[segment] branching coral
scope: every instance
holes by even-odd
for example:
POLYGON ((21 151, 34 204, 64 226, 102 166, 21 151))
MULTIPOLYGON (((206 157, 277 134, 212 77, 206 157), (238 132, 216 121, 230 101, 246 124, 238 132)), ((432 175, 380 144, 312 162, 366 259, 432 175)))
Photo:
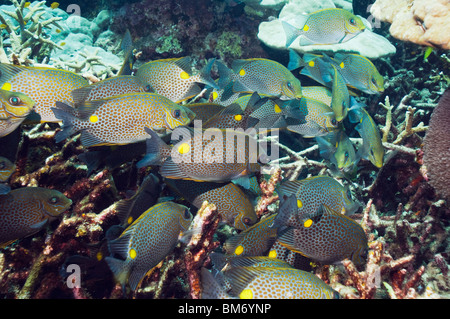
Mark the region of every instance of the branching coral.
POLYGON ((31 48, 35 55, 41 55, 42 58, 55 48, 62 49, 59 45, 46 37, 43 30, 53 25, 61 28, 57 22, 61 20, 61 17, 52 17, 46 20, 42 19, 45 12, 45 1, 37 2, 33 5, 26 8, 27 1, 21 0, 20 3, 16 0, 10 0, 16 8, 14 12, 2 10, 3 14, 0 14, 0 21, 9 35, 12 51, 14 53, 18 55, 21 54, 22 50, 31 48), (4 17, 5 15, 15 20, 19 24, 16 27, 11 20, 4 17), (25 13, 25 8, 29 12, 25 13))

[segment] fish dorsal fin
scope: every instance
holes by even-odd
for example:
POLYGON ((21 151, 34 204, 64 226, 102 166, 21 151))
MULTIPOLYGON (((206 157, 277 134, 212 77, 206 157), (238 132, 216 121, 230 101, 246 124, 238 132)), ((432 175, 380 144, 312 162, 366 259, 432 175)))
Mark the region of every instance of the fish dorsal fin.
POLYGON ((254 278, 264 273, 263 268, 249 267, 235 267, 226 272, 226 278, 230 280, 231 284, 231 291, 233 295, 239 297, 242 292, 254 278))
POLYGON ((93 100, 91 101, 86 101, 78 105, 76 105, 76 108, 78 115, 79 118, 84 120, 87 119, 96 112, 97 109, 107 101, 105 100, 93 100))
POLYGON ((90 85, 89 86, 85 86, 74 90, 71 92, 72 98, 75 106, 77 106, 77 107, 86 101, 90 93, 94 87, 95 86, 90 85))
POLYGON ((288 196, 295 195, 296 195, 301 185, 301 181, 287 181, 283 183, 276 189, 276 190, 279 196, 282 198, 285 196, 290 197, 288 196))
POLYGON ((192 70, 191 65, 191 61, 193 60, 189 57, 181 57, 183 58, 175 59, 171 62, 179 67, 189 75, 191 75, 192 70))
POLYGON ((239 59, 232 61, 232 68, 233 72, 237 74, 244 66, 250 62, 251 62, 251 60, 239 59))
POLYGON ((2 63, 0 63, 0 84, 3 85, 18 74, 27 69, 24 67, 18 66, 10 64, 2 63))

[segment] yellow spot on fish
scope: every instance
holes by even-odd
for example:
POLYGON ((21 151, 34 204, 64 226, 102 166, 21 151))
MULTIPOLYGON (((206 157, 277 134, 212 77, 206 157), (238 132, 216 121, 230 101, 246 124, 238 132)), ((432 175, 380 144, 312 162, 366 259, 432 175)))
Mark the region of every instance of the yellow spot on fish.
POLYGON ((268 257, 272 258, 276 258, 277 257, 277 253, 276 250, 271 250, 268 255, 268 257))
POLYGON ((305 228, 309 228, 313 223, 314 222, 310 219, 309 219, 304 222, 304 226, 305 228))
POLYGON ((298 198, 297 203, 298 208, 302 208, 303 204, 301 200, 299 200, 298 198))
POLYGON ((235 249, 235 254, 238 255, 242 254, 244 250, 244 247, 240 245, 235 249))
POLYGON ((1 89, 3 90, 10 91, 11 89, 11 83, 5 82, 7 83, 4 83, 1 89))
POLYGON ((133 222, 133 218, 131 215, 129 218, 128 216, 127 223, 130 224, 133 222))
POLYGON ((217 92, 213 92, 212 96, 213 100, 214 100, 218 98, 218 93, 217 92))
POLYGON ((341 212, 341 214, 345 214, 346 212, 346 208, 344 207, 342 207, 341 212))
POLYGON ((253 299, 253 293, 251 289, 244 289, 239 295, 240 299, 253 299))
POLYGON ((345 66, 344 62, 341 62, 339 66, 343 69, 345 66))
POLYGON ((59 3, 58 2, 54 2, 49 6, 53 9, 55 9, 59 7, 59 3))
POLYGON ((277 105, 275 105, 274 109, 275 113, 281 113, 282 112, 281 108, 277 105))
POLYGON ((190 150, 190 146, 186 143, 184 143, 179 146, 178 151, 181 154, 185 154, 189 152, 190 150))
POLYGON ((311 67, 314 67, 315 63, 314 61, 311 61, 307 64, 311 67))
POLYGON ((242 120, 242 115, 239 114, 234 116, 235 121, 237 121, 238 122, 242 120))
POLYGON ((95 123, 98 122, 99 119, 97 115, 94 115, 90 116, 89 120, 91 123, 95 123))
POLYGON ((183 71, 182 73, 181 71, 180 78, 186 80, 190 78, 189 74, 187 72, 183 71))
POLYGON ((132 248, 129 252, 129 256, 131 259, 135 259, 137 255, 137 252, 133 249, 132 248))
POLYGON ((102 252, 98 252, 96 255, 96 259, 99 261, 101 261, 103 259, 103 255, 102 252))
POLYGON ((310 29, 308 25, 305 24, 304 28, 303 26, 303 31, 305 31, 305 32, 309 30, 310 29))
POLYGON ((242 69, 239 71, 239 75, 241 76, 245 76, 246 73, 244 69, 242 69))

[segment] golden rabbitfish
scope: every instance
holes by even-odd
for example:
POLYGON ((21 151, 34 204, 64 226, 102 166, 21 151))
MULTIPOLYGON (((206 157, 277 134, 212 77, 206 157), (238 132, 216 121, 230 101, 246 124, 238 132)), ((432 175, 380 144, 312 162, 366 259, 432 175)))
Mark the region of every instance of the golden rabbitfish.
POLYGON ((55 135, 57 143, 81 130, 81 141, 84 146, 88 147, 96 145, 127 144, 145 140, 148 136, 143 127, 150 127, 155 130, 160 131, 172 130, 181 125, 188 125, 195 115, 193 112, 183 106, 179 105, 160 95, 152 93, 132 93, 100 100, 87 101, 77 106, 76 110, 63 103, 57 102, 56 107, 52 109, 56 117, 63 121, 63 130, 55 135))
POLYGON ((330 89, 326 87, 322 86, 309 86, 305 87, 305 85, 302 89, 303 95, 304 97, 312 99, 317 100, 331 107, 332 95, 332 93, 330 89))
POLYGON ((338 181, 331 177, 327 176, 314 176, 302 180, 294 181, 287 181, 283 183, 276 189, 281 199, 284 196, 289 196, 293 194, 296 196, 298 203, 298 208, 290 221, 292 222, 291 226, 296 227, 301 226, 298 223, 298 218, 307 213, 311 214, 317 211, 321 204, 325 205, 334 211, 340 212, 341 213, 352 214, 359 208, 359 204, 353 201, 350 190, 339 183, 338 181))
POLYGON ((72 201, 58 191, 39 187, 27 187, 11 190, 8 194, 0 196, 0 247, 3 247, 18 239, 34 234, 40 230, 51 220, 55 218, 60 214, 68 209, 71 205, 72 201))
POLYGON ((24 120, 28 114, 32 111, 35 104, 34 101, 24 94, 18 92, 14 92, 5 90, 0 90, 0 102, 1 106, 0 111, 0 137, 6 136, 16 129, 24 120))
POLYGON ((249 175, 261 169, 258 160, 258 146, 255 138, 241 131, 213 129, 192 131, 187 128, 179 128, 172 133, 172 140, 182 140, 170 148, 154 131, 146 128, 147 133, 151 136, 147 140, 147 155, 137 164, 138 168, 150 165, 159 165, 161 176, 172 179, 183 179, 199 181, 224 182, 233 181, 248 189, 250 186, 249 175))
POLYGON ((171 202, 164 202, 155 205, 147 210, 136 220, 116 239, 109 241, 109 248, 111 255, 117 254, 124 259, 119 259, 112 257, 106 257, 105 260, 112 271, 116 279, 124 288, 127 282, 133 291, 134 291, 146 273, 154 267, 170 253, 177 243, 180 234, 188 229, 192 220, 192 216, 187 207, 171 202))
POLYGON ((346 42, 362 32, 366 28, 361 19, 350 12, 346 10, 338 8, 328 8, 313 12, 307 15, 297 15, 294 20, 295 26, 283 21, 282 22, 286 37, 286 46, 288 47, 293 43, 296 38, 300 37, 299 43, 302 46, 318 44, 333 44, 346 42))
POLYGON ((334 299, 339 298, 339 294, 321 280, 319 277, 312 273, 293 268, 288 264, 276 259, 259 257, 248 259, 244 262, 256 263, 256 265, 246 266, 235 266, 215 276, 223 279, 218 281, 213 276, 206 268, 202 268, 201 272, 202 284, 202 299, 334 299), (228 292, 222 283, 228 283, 231 289, 228 292))
POLYGON ((334 130, 338 127, 338 123, 332 109, 327 105, 317 100, 306 98, 304 97, 300 100, 296 100, 286 101, 284 107, 293 110, 291 113, 295 112, 297 114, 298 124, 292 124, 287 126, 288 130, 302 135, 305 137, 312 137, 325 135, 334 130))
POLYGON ((81 76, 73 72, 58 69, 42 67, 32 67, 18 66, 0 63, 0 88, 9 91, 20 92, 26 95, 35 102, 34 111, 40 115, 42 122, 59 122, 50 108, 55 106, 55 101, 66 101, 73 102, 71 92, 78 88, 88 85, 88 81, 81 76))
POLYGON ((257 92, 261 94, 276 96, 282 99, 300 99, 302 96, 302 90, 300 81, 285 67, 278 62, 266 59, 249 59, 247 60, 235 60, 232 65, 233 73, 234 71, 236 81, 233 87, 234 92, 257 92))
POLYGON ((167 179, 165 183, 175 190, 196 207, 200 208, 205 200, 215 205, 218 213, 223 221, 239 230, 244 230, 256 223, 257 217, 252 203, 246 194, 238 186, 233 183, 228 183, 198 182, 187 180, 175 180, 167 179))
POLYGON ((15 164, 13 163, 8 159, 4 157, 0 156, 0 182, 6 182, 15 170, 15 164))
POLYGON ((144 92, 144 91, 138 82, 135 76, 127 75, 117 76, 109 78, 104 80, 72 91, 72 95, 73 99, 75 105, 79 104, 85 101, 98 100, 126 94, 144 92))
POLYGON ((175 102, 180 102, 198 95, 201 91, 200 87, 195 83, 203 83, 216 88, 218 87, 210 75, 211 69, 215 59, 210 60, 207 65, 203 68, 199 74, 191 75, 191 60, 188 56, 182 58, 178 58, 150 61, 137 69, 136 77, 145 92, 154 92, 164 96, 175 102))
MULTIPOLYGON (((297 226, 288 228, 278 239, 278 242, 289 249, 321 263, 326 264, 334 264, 347 258, 351 259, 355 265, 363 265, 366 261, 368 250, 368 239, 362 227, 352 219, 338 212, 332 210, 326 205, 320 204, 319 208, 315 212, 297 215, 296 221, 297 226)), ((295 196, 283 197, 283 200, 290 202, 292 213, 297 214, 297 210, 301 204, 295 196)), ((289 220, 288 216, 281 216, 280 219, 289 220)))

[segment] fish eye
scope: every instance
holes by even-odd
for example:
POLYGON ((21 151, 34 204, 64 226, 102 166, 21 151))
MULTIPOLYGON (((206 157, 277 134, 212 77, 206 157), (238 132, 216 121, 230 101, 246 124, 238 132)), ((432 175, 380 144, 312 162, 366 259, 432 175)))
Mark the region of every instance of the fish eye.
POLYGON ((149 92, 151 91, 151 89, 150 85, 147 85, 144 89, 144 91, 149 92))
POLYGON ((10 104, 13 105, 19 105, 21 103, 21 99, 19 97, 13 96, 9 99, 10 104))
POLYGON ((190 219, 191 214, 190 213, 189 209, 185 209, 184 214, 184 218, 186 219, 190 219))
POLYGON ((346 193, 346 195, 348 199, 352 199, 352 197, 350 189, 348 189, 346 193))
POLYGON ((249 226, 250 224, 251 226, 251 219, 247 217, 246 216, 243 220, 244 224, 249 226))
POLYGON ((51 197, 49 201, 51 204, 55 204, 58 203, 59 200, 58 197, 52 196, 54 197, 51 197))
POLYGON ((293 89, 294 91, 293 86, 291 82, 287 82, 286 86, 287 86, 289 90, 293 91, 293 89))
POLYGON ((179 118, 181 115, 181 111, 179 110, 175 110, 173 113, 173 117, 175 118, 179 118))
POLYGON ((331 122, 332 125, 335 126, 337 125, 337 120, 336 119, 332 119, 331 122))
POLYGON ((347 150, 344 155, 346 159, 347 158, 349 157, 349 154, 347 150))
POLYGON ((356 22, 354 18, 350 18, 349 22, 351 23, 349 24, 356 25, 356 22))
POLYGON ((372 84, 376 86, 377 84, 377 82, 374 76, 373 78, 372 76, 371 80, 372 84))

